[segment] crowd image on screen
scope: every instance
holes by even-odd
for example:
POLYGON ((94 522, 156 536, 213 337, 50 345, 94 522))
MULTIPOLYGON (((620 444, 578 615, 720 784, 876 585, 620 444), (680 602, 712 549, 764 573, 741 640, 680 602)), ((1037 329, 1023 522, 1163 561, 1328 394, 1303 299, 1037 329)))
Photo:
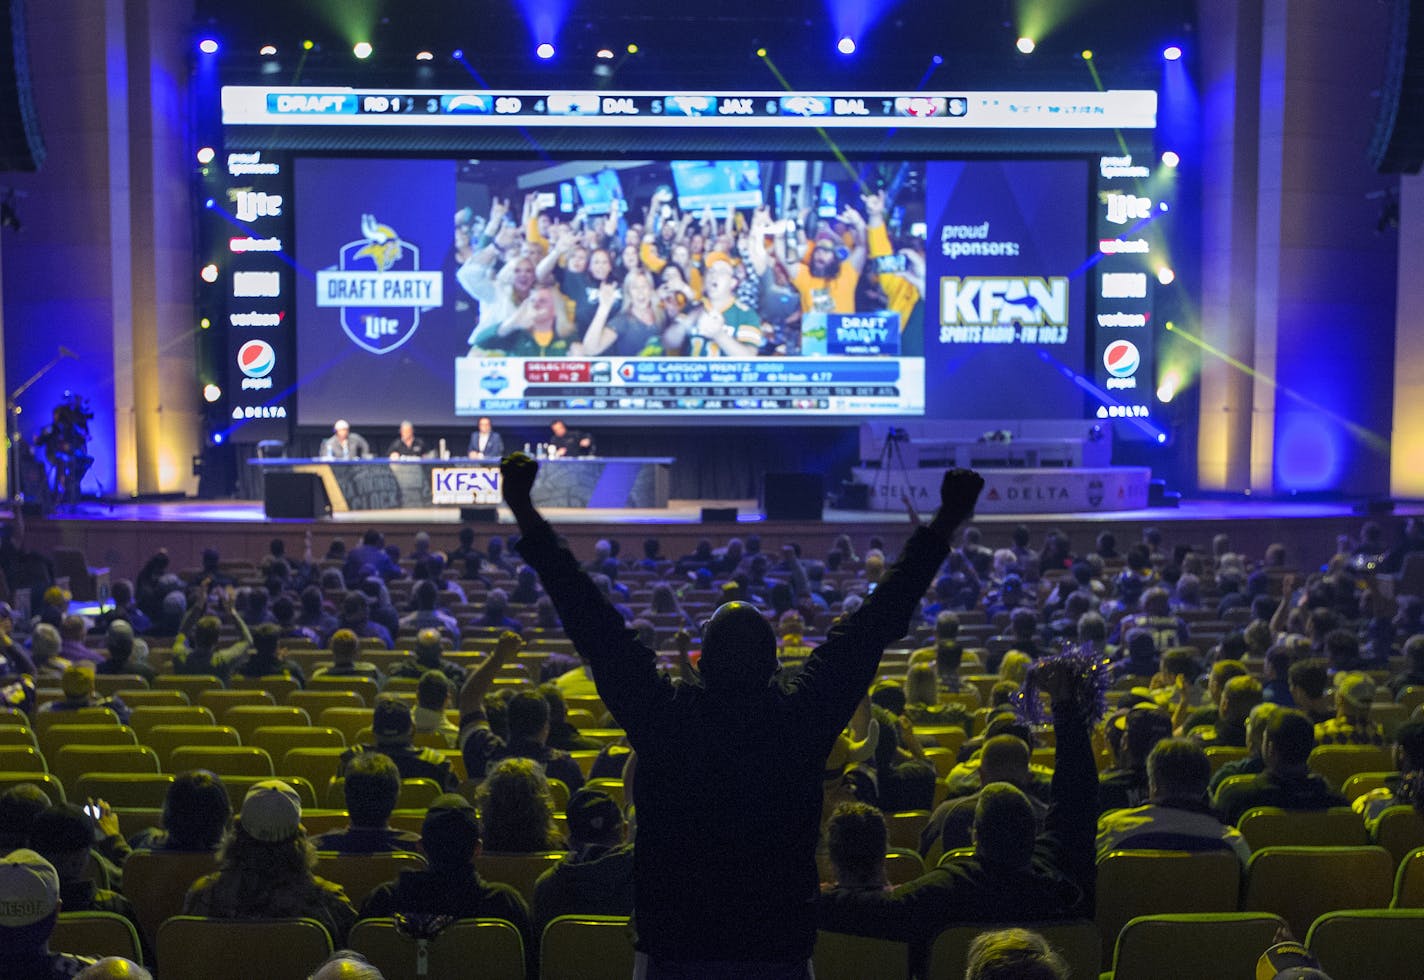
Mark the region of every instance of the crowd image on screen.
POLYGON ((899 334, 898 353, 918 355, 925 289, 921 175, 907 164, 726 161, 673 161, 606 168, 601 164, 579 164, 577 180, 531 185, 535 178, 498 163, 467 163, 461 171, 453 239, 445 264, 457 329, 470 356, 577 357, 609 356, 760 357, 825 353, 823 314, 890 314, 899 334), (815 172, 822 178, 812 186, 804 175, 815 172))

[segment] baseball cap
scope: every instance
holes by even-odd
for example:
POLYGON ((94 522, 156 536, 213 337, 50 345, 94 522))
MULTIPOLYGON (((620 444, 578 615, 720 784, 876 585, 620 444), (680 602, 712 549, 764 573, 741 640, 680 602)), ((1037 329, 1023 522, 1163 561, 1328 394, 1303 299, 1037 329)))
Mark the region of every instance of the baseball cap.
POLYGON ((293 788, 283 781, 273 779, 255 783, 249 790, 244 799, 241 810, 241 827, 248 835, 258 840, 269 842, 281 842, 294 837, 301 829, 301 807, 300 798, 293 788))
POLYGON ((1286 941, 1274 945, 1261 954, 1257 962, 1255 974, 1256 980, 1329 980, 1328 975, 1321 971, 1319 961, 1298 941, 1286 941))
POLYGON ((54 912, 58 905, 60 894, 59 878, 54 866, 33 850, 21 848, 0 859, 0 927, 22 928, 44 920, 54 912))
POLYGON ((389 738, 409 735, 413 729, 413 716, 411 707, 404 701, 390 696, 383 696, 378 699, 373 711, 372 732, 378 738, 389 738))
POLYGON ((459 794, 447 793, 439 796, 432 802, 423 821, 421 834, 423 850, 434 863, 466 859, 482 838, 482 828, 474 806, 459 794))
POLYGON ((93 666, 88 664, 78 664, 67 667, 64 671, 61 680, 61 688, 66 697, 71 698, 83 697, 93 692, 95 684, 95 672, 93 666))
POLYGON ((618 827, 622 821, 622 814, 617 804, 608 793, 598 789, 581 789, 570 798, 566 811, 569 833, 572 838, 581 841, 597 840, 606 837, 612 829, 618 827))
POLYGON ((1356 672, 1351 672, 1343 675, 1337 680, 1337 690, 1341 698, 1354 707, 1362 711, 1368 710, 1375 697, 1375 684, 1367 674, 1356 672))

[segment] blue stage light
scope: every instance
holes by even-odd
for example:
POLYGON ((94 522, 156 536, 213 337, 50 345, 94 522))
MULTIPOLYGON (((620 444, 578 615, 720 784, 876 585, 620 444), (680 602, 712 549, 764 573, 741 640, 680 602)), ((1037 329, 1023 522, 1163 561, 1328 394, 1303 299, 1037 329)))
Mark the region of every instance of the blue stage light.
POLYGON ((1165 48, 1162 53, 1162 57, 1167 61, 1178 61, 1182 56, 1183 52, 1180 46, 1172 45, 1165 48))
POLYGON ((217 53, 219 49, 219 42, 215 39, 211 37, 206 37, 200 40, 198 47, 202 53, 211 55, 217 53))
POLYGON ((458 61, 464 59, 464 53, 462 49, 455 49, 452 53, 452 58, 458 61))
POLYGON ((553 58, 555 54, 555 49, 553 44, 548 42, 542 42, 537 47, 535 53, 538 58, 542 60, 548 60, 553 58))
POLYGON ((856 49, 856 43, 850 36, 842 36, 837 43, 837 49, 840 54, 849 56, 855 53, 856 49))

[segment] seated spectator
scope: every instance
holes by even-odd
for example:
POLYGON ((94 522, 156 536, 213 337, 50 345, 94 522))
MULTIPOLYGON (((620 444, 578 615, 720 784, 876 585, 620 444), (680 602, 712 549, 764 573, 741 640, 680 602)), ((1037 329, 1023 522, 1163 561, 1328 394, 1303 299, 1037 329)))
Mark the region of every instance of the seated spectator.
POLYGON ((908 667, 903 685, 905 702, 904 713, 915 725, 957 725, 969 731, 971 721, 961 705, 939 704, 939 677, 936 665, 931 662, 919 662, 908 667))
POLYGON ((333 662, 329 665, 320 667, 314 672, 313 677, 354 677, 365 678, 375 681, 379 687, 383 684, 385 677, 375 664, 358 660, 360 648, 360 641, 354 633, 347 629, 339 629, 331 636, 330 645, 333 662))
POLYGON ((94 631, 107 630, 110 623, 119 620, 129 622, 135 634, 147 634, 153 626, 150 618, 139 608, 134 600, 134 586, 128 579, 117 579, 112 582, 110 589, 110 599, 112 608, 102 613, 96 621, 94 631))
POLYGON ((310 980, 386 980, 380 970, 369 962, 362 954, 353 950, 337 950, 311 974, 310 980))
POLYGON ((421 846, 428 862, 428 869, 401 871, 395 880, 376 887, 362 905, 361 918, 385 917, 399 914, 416 920, 437 917, 502 919, 514 925, 521 935, 531 976, 538 976, 534 965, 539 941, 531 928, 528 906, 522 896, 510 885, 482 880, 473 861, 483 850, 481 821, 472 805, 461 796, 446 793, 432 802, 422 823, 421 846))
POLYGON ((26 980, 71 977, 97 961, 94 957, 50 951, 49 941, 56 925, 61 899, 61 882, 55 868, 35 851, 22 848, 11 852, 0 860, 0 943, 6 975, 26 980))
POLYGON ((1196 742, 1188 739, 1173 738, 1159 741, 1148 756, 1149 799, 1146 805, 1104 813, 1098 818, 1097 857, 1099 861, 1114 849, 1143 849, 1197 852, 1230 848, 1245 866, 1250 860, 1250 850, 1238 831, 1221 823, 1207 803, 1207 791, 1211 770, 1204 751, 1196 742))
POLYGON ((1277 711, 1282 710, 1281 705, 1265 701, 1252 708, 1246 722, 1246 757, 1225 762, 1212 774, 1208 788, 1214 800, 1218 787, 1232 775, 1255 775, 1263 771, 1265 765, 1262 753, 1262 744, 1266 726, 1277 711))
POLYGON ((1287 809, 1318 810, 1345 805, 1346 801, 1319 776, 1309 772, 1307 764, 1309 756, 1315 745, 1314 727, 1302 712, 1292 709, 1280 709, 1267 723, 1262 745, 1264 768, 1249 784, 1223 787, 1218 796, 1218 808, 1225 820, 1235 826, 1247 810, 1259 806, 1273 806, 1287 809))
POLYGON ((1027 743, 1017 736, 1006 734, 987 739, 982 750, 978 770, 981 789, 972 795, 946 800, 936 808, 921 835, 919 852, 927 858, 936 842, 940 843, 942 852, 973 846, 972 829, 979 801, 988 785, 1002 783, 1012 785, 1024 792, 1034 816, 1036 826, 1040 832, 1049 806, 1035 795, 1036 789, 1030 769, 1030 752, 1027 743))
POLYGON ((1171 718, 1163 711, 1150 704, 1138 704, 1110 715, 1106 728, 1108 746, 1113 758, 1113 765, 1101 775, 1099 783, 1099 808, 1101 812, 1138 806, 1146 802, 1150 794, 1146 760, 1153 748, 1162 740, 1172 736, 1171 718))
MULTIPOLYGON (((114 620, 109 625, 106 637, 106 647, 108 658, 95 667, 96 674, 109 675, 133 675, 143 677, 151 686, 158 673, 138 656, 138 646, 142 641, 136 640, 132 626, 124 620, 114 620)), ((147 645, 143 644, 143 654, 147 656, 147 645)))
POLYGON ((80 665, 73 665, 65 669, 61 677, 62 699, 44 704, 39 710, 43 712, 64 712, 93 707, 107 708, 115 712, 121 724, 127 724, 131 711, 118 697, 102 698, 95 693, 95 668, 91 663, 80 665))
POLYGON ((7 602, 0 601, 0 676, 11 676, 23 674, 35 675, 35 665, 28 653, 13 639, 14 616, 13 611, 7 602))
POLYGON ((1370 665, 1365 662, 1361 655, 1359 638, 1352 630, 1342 628, 1333 630, 1326 634, 1324 642, 1324 650, 1329 667, 1332 672, 1355 671, 1366 669, 1370 665))
POLYGON ((416 704, 413 714, 414 733, 436 733, 442 736, 447 748, 456 748, 460 729, 449 721, 445 713, 452 689, 451 683, 444 673, 437 669, 426 670, 419 680, 416 693, 416 704))
POLYGON ((286 660, 281 649, 281 629, 273 623, 263 623, 254 630, 250 650, 233 668, 233 673, 250 678, 256 678, 277 676, 291 678, 300 688, 305 686, 304 672, 297 663, 286 660))
POLYGON ((167 791, 162 812, 162 829, 151 828, 138 833, 128 842, 134 850, 142 849, 189 852, 212 852, 218 849, 231 816, 231 806, 228 794, 220 778, 208 770, 191 770, 177 775, 167 791))
POLYGON ((86 646, 83 640, 89 629, 83 616, 76 615, 65 615, 60 625, 61 645, 59 656, 73 664, 86 663, 96 667, 105 658, 101 653, 86 646))
POLYGON ((633 908, 633 846, 627 842, 627 824, 616 802, 602 790, 584 788, 572 796, 566 809, 570 854, 559 864, 543 873, 536 883, 533 905, 534 932, 541 936, 546 925, 558 916, 572 914, 630 916, 633 908))
POLYGON ((823 886, 823 890, 869 891, 886 892, 891 890, 886 874, 887 828, 881 810, 867 804, 851 802, 838 805, 826 825, 826 841, 827 855, 835 876, 834 882, 823 886))
POLYGON ((92 846, 95 840, 96 828, 93 818, 80 806, 66 803, 53 806, 38 815, 31 829, 29 846, 53 866, 59 878, 61 899, 64 909, 71 912, 96 911, 115 913, 127 919, 138 929, 133 906, 124 896, 113 890, 96 886, 92 865, 92 846))
POLYGON ((52 677, 59 676, 70 663, 60 656, 61 640, 58 628, 48 623, 42 622, 34 626, 30 639, 30 651, 31 659, 37 675, 52 677))
POLYGON ((92 965, 85 968, 75 975, 75 980, 153 980, 153 975, 147 970, 127 958, 111 956, 100 959, 92 965))
MULTIPOLYGON (((983 747, 991 738, 1002 734, 1013 735, 1025 743, 1031 751, 1034 746, 1034 737, 1031 727, 1020 719, 1014 711, 1005 708, 993 712, 986 723, 983 733, 967 740, 961 747, 960 757, 963 761, 957 763, 945 779, 947 798, 967 796, 977 792, 982 786, 978 771, 981 764, 983 747)), ((1050 770, 1030 765, 1033 786, 1032 793, 1045 802, 1050 798, 1050 770)))
POLYGON ((544 767, 548 777, 563 781, 572 794, 583 785, 583 774, 568 753, 548 747, 549 711, 547 702, 536 692, 519 692, 508 702, 507 739, 493 732, 485 712, 484 699, 501 667, 512 660, 523 646, 523 640, 515 633, 506 630, 498 639, 495 651, 469 677, 461 691, 459 701, 462 750, 468 773, 476 780, 500 760, 518 756, 534 760, 544 767))
POLYGON ((967 952, 965 980, 1067 980, 1071 975, 1067 964, 1043 937, 1031 931, 1017 928, 982 932, 970 942, 967 952))
POLYGON ((1206 695, 1201 706, 1193 710, 1185 688, 1179 687, 1175 696, 1173 719, 1177 736, 1185 735, 1197 727, 1215 724, 1220 718, 1220 704, 1223 691, 1228 681, 1235 677, 1248 676, 1248 670, 1241 661, 1227 658, 1215 661, 1208 675, 1206 695))
POLYGON ((1316 744, 1374 745, 1383 746, 1386 742, 1382 726, 1369 720, 1370 706, 1375 698, 1375 686, 1368 674, 1357 672, 1349 672, 1335 676, 1336 716, 1315 726, 1316 744))
POLYGON ((1223 686, 1218 708, 1218 717, 1213 723, 1192 728, 1187 734, 1204 745, 1215 746, 1246 747, 1245 723, 1250 712, 1262 699, 1262 686, 1255 678, 1248 675, 1233 677, 1223 686))
POLYGON ((296 626, 303 628, 309 632, 314 642, 320 643, 320 638, 329 635, 339 627, 339 620, 326 609, 321 588, 313 584, 300 592, 300 611, 294 621, 296 626))
POLYGON ((1387 685, 1396 700, 1404 689, 1411 686, 1424 686, 1424 634, 1416 634, 1405 641, 1402 651, 1405 661, 1404 670, 1390 679, 1387 685))
POLYGON ((447 635, 458 645, 462 635, 456 618, 438 607, 439 594, 440 590, 434 581, 427 579, 417 583, 412 592, 413 611, 400 619, 399 624, 401 628, 434 629, 447 635))
POLYGON ((981 794, 974 821, 975 855, 952 860, 890 893, 837 891, 822 894, 819 909, 820 928, 910 942, 913 961, 923 965, 932 941, 947 924, 963 922, 1017 922, 1091 915, 1097 799, 1097 773, 1089 736, 1088 705, 1082 693, 1080 668, 1066 660, 1039 667, 1038 680, 1051 699, 1056 737, 1056 768, 1044 834, 1037 835, 1032 808, 1022 790, 1006 784, 991 784, 981 794))
POLYGON ((361 639, 376 639, 388 650, 393 648, 392 636, 386 626, 372 620, 369 600, 365 594, 353 591, 347 594, 343 601, 341 616, 336 625, 338 629, 343 628, 348 629, 361 639))
POLYGON ((222 622, 219 617, 206 615, 207 592, 195 589, 195 595, 181 624, 173 646, 172 673, 186 675, 212 675, 226 680, 237 662, 253 643, 253 637, 244 620, 231 606, 231 602, 224 595, 221 609, 231 616, 239 631, 240 639, 228 647, 217 649, 221 636, 222 622))
POLYGON ((428 670, 437 670, 444 674, 457 689, 464 684, 467 673, 464 667, 444 659, 444 647, 438 630, 428 628, 418 631, 412 656, 396 664, 390 671, 391 677, 420 679, 428 670))
POLYGON ((517 631, 522 630, 522 624, 508 615, 508 595, 501 589, 494 589, 489 591, 486 597, 484 613, 476 620, 476 625, 483 628, 494 628, 517 631))
POLYGON ((1289 671, 1294 659, 1289 647, 1282 643, 1278 643, 1271 646, 1265 654, 1264 682, 1262 695, 1264 701, 1284 707, 1296 707, 1290 692, 1289 671))
POLYGON ((30 833, 36 819, 53 804, 50 798, 35 783, 21 783, 10 787, 0 794, 0 855, 29 845, 30 833))
POLYGON ((476 801, 484 821, 485 841, 490 850, 503 853, 525 853, 564 850, 565 842, 554 821, 552 797, 542 768, 532 759, 513 757, 495 764, 477 790, 476 801))
POLYGON ((1159 669, 1158 652, 1151 632, 1143 627, 1128 631, 1126 641, 1126 657, 1115 665, 1115 676, 1119 678, 1131 677, 1140 679, 1145 683, 1156 675, 1159 669))
POLYGON ((429 778, 446 791, 453 791, 460 783, 443 754, 433 749, 413 746, 413 710, 407 702, 388 695, 380 695, 377 700, 372 716, 372 731, 375 745, 357 745, 348 749, 339 759, 337 775, 344 776, 352 762, 359 755, 370 752, 382 753, 393 761, 402 779, 429 778))
POLYGON ((219 871, 202 877, 189 889, 183 905, 183 914, 222 918, 253 919, 302 917, 314 919, 325 927, 336 945, 342 945, 357 915, 340 886, 314 875, 316 851, 301 825, 301 800, 291 787, 278 779, 256 782, 245 796, 240 815, 235 818, 219 850, 219 871))
POLYGON ((344 794, 350 824, 346 829, 330 831, 312 839, 317 850, 353 854, 379 853, 397 851, 417 851, 420 837, 412 832, 391 829, 389 819, 398 802, 401 786, 400 775, 394 764, 387 756, 376 753, 364 753, 353 758, 345 769, 344 794))
POLYGON ((1394 760, 1398 772, 1387 777, 1385 786, 1375 789, 1356 799, 1351 806, 1363 815, 1368 826, 1376 823, 1385 809, 1398 805, 1411 805, 1424 813, 1424 720, 1412 720, 1400 726, 1395 736, 1394 760))
POLYGON ((567 707, 563 696, 555 684, 547 683, 539 686, 539 692, 545 700, 549 714, 549 733, 545 743, 552 749, 566 752, 581 751, 597 751, 603 747, 603 743, 598 740, 582 736, 578 728, 567 720, 567 707))
POLYGON ((1296 661, 1288 670, 1288 681, 1290 694, 1298 709, 1305 713, 1313 724, 1318 724, 1329 720, 1335 716, 1336 708, 1329 696, 1328 689, 1329 676, 1326 662, 1318 658, 1310 658, 1296 661))

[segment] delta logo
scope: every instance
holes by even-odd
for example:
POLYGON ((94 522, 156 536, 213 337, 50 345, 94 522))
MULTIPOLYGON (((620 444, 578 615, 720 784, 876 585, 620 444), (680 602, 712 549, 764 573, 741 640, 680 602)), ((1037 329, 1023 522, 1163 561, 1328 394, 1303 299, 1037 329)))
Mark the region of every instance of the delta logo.
POLYGON ((1126 340, 1115 340, 1107 346, 1103 355, 1103 365, 1110 376, 1106 385, 1108 389, 1124 389, 1137 387, 1137 382, 1134 376, 1140 366, 1140 353, 1135 344, 1126 340))
POLYGON ((238 365, 245 377, 242 383, 242 390, 257 390, 270 389, 272 385, 271 373, 276 365, 275 350, 264 340, 249 340, 240 347, 237 354, 238 365))

